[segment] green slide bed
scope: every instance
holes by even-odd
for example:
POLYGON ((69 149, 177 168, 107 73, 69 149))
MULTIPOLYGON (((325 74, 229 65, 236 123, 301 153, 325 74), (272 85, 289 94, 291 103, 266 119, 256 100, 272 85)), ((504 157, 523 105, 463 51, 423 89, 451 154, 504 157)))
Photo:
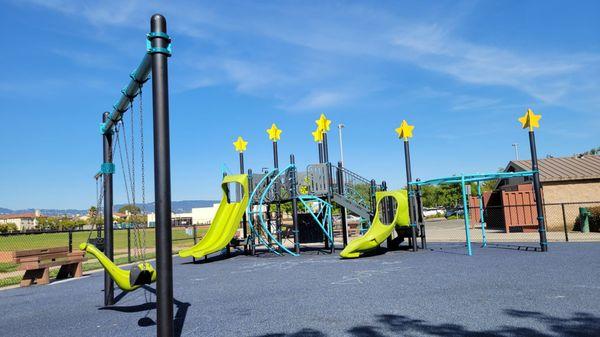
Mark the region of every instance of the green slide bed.
POLYGON ((191 257, 200 258, 210 254, 221 250, 227 246, 240 226, 240 222, 245 211, 249 200, 248 185, 248 179, 246 174, 228 175, 224 177, 221 185, 223 192, 223 196, 216 214, 208 231, 201 241, 192 247, 179 251, 179 257, 191 257), (232 201, 240 190, 242 194, 240 198, 238 194, 238 201, 232 201))
POLYGON ((356 258, 367 252, 377 248, 381 243, 389 237, 396 226, 410 226, 408 207, 407 190, 397 190, 395 191, 388 191, 376 192, 376 203, 377 207, 373 222, 370 228, 363 236, 352 241, 346 247, 339 255, 343 258, 356 258), (387 201, 389 197, 396 201, 397 208, 392 221, 388 224, 382 223, 383 213, 383 205, 382 201, 387 201))

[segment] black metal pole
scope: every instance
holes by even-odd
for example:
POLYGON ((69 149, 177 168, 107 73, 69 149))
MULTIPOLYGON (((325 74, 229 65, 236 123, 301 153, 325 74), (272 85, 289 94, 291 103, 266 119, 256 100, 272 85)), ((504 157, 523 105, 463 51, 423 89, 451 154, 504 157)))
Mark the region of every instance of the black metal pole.
MULTIPOLYGON (((282 218, 281 211, 281 206, 279 186, 279 179, 274 183, 275 193, 275 210, 276 214, 275 215, 276 237, 278 242, 282 242, 281 229, 281 222, 282 218)), ((274 168, 278 171, 279 167, 278 152, 278 146, 276 141, 273 141, 273 152, 274 168)))
MULTIPOLYGON (((247 216, 245 212, 243 215, 242 221, 243 235, 245 241, 248 237, 247 228, 247 216)), ((244 160, 244 156, 243 152, 240 152, 239 155, 240 175, 245 173, 244 160)), ((245 244, 244 245, 244 254, 247 254, 248 250, 247 240, 245 244)), ((240 193, 240 198, 243 197, 240 193)))
POLYGON ((294 241, 294 245, 295 253, 299 254, 300 252, 299 232, 298 223, 298 216, 297 195, 298 197, 297 188, 297 171, 295 167, 295 157, 292 153, 290 156, 290 164, 294 165, 292 170, 290 179, 291 187, 292 211, 293 229, 294 241))
POLYGON ((563 203, 561 203, 562 213, 563 221, 563 225, 564 229, 565 237, 566 242, 569 242, 568 232, 567 225, 565 208, 565 204, 563 203))
POLYGON ((529 134, 529 140, 531 153, 532 165, 532 171, 534 171, 533 178, 533 185, 536 202, 536 206, 538 223, 538 229, 540 237, 540 244, 542 252, 546 252, 548 249, 545 224, 543 212, 541 189, 538 168, 537 150, 536 147, 534 131, 530 129, 529 134))
MULTIPOLYGON (((250 253, 251 255, 255 255, 256 251, 256 242, 257 238, 254 235, 254 233, 250 233, 250 253)), ((252 176, 253 178, 253 174, 251 169, 248 170, 249 184, 249 190, 254 190, 254 186, 252 176)), ((253 200, 249 200, 249 209, 252 210, 253 204, 253 200)), ((251 218, 253 222, 255 221, 255 217, 251 218)))
POLYGON ((328 151, 328 142, 327 133, 325 132, 324 131, 322 136, 323 140, 322 142, 323 152, 323 162, 327 163, 329 162, 328 151))
POLYGON ((72 252, 73 240, 73 231, 71 227, 68 231, 68 251, 71 252, 72 252))
MULTIPOLYGON (((416 193, 417 213, 417 217, 420 231, 421 247, 422 249, 426 249, 427 246, 426 241, 426 237, 424 220, 423 215, 423 210, 421 194, 421 189, 419 185, 417 185, 416 188, 416 193)), ((416 180, 418 183, 420 180, 418 177, 416 180)))
MULTIPOLYGON (((157 282, 157 337, 172 337, 174 332, 173 321, 173 289, 172 266, 171 199, 170 156, 168 74, 168 55, 159 51, 151 53, 152 59, 153 116, 154 120, 154 160, 156 219, 156 260, 158 277, 157 282)), ((151 17, 151 34, 156 34, 151 40, 151 48, 167 48, 170 42, 166 36, 167 30, 165 18, 161 14, 156 14, 151 17)))
POLYGON ((128 262, 132 262, 131 257, 131 230, 129 226, 128 226, 126 230, 127 230, 127 254, 128 262))
MULTIPOLYGON (((376 195, 377 187, 376 182, 373 178, 370 182, 370 198, 371 210, 373 217, 376 212, 377 205, 376 204, 376 195)), ((371 220, 373 219, 368 219, 371 220)))
POLYGON ((318 148, 319 159, 319 163, 323 163, 324 162, 323 157, 323 146, 322 142, 318 142, 317 144, 318 148))
MULTIPOLYGON (((327 167, 327 182, 328 186, 327 201, 331 205, 331 199, 333 191, 333 184, 332 169, 331 165, 329 161, 328 152, 328 142, 327 133, 323 131, 322 136, 322 153, 323 153, 322 157, 323 163, 326 163, 327 167)), ((325 249, 330 249, 332 254, 335 250, 335 241, 329 248, 329 241, 326 236, 324 239, 325 249)))
MULTIPOLYGON (((345 248, 348 243, 348 239, 347 216, 347 212, 345 207, 340 206, 340 211, 341 221, 343 240, 343 247, 345 248)), ((337 177, 338 185, 338 193, 343 196, 344 194, 344 185, 343 168, 343 164, 340 160, 338 163, 337 177)))
POLYGON ((413 251, 417 251, 418 248, 416 240, 416 217, 414 195, 413 189, 410 183, 412 180, 410 153, 409 143, 408 139, 404 139, 404 144, 405 164, 406 168, 407 188, 408 194, 409 214, 411 225, 412 249, 413 251))
MULTIPOLYGON (((103 173, 104 191, 104 253, 111 261, 114 259, 113 238, 113 174, 108 172, 103 173)), ((112 145, 113 147, 113 136, 112 130, 103 134, 103 162, 107 166, 111 166, 113 162, 112 145)), ((105 271, 104 276, 104 305, 107 306, 114 304, 114 284, 112 279, 109 274, 105 271)), ((107 121, 110 113, 106 112, 103 115, 103 122, 107 121)))

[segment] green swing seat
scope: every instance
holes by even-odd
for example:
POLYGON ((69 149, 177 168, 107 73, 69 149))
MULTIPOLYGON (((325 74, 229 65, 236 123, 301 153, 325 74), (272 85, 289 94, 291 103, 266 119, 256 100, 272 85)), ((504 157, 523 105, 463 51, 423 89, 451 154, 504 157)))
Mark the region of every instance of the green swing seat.
POLYGON ((150 263, 145 262, 133 265, 130 270, 125 270, 120 268, 97 248, 93 244, 87 243, 83 243, 79 245, 80 250, 84 251, 91 254, 96 257, 120 289, 124 291, 133 291, 146 284, 150 284, 156 281, 157 276, 157 272, 150 263))

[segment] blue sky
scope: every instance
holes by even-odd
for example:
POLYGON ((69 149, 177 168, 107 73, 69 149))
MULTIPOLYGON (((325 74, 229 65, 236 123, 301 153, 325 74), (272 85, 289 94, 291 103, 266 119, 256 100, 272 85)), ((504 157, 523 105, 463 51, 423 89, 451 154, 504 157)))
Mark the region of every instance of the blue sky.
MULTIPOLYGON (((98 129, 101 112, 110 108, 144 53, 149 16, 158 11, 166 16, 175 54, 169 61, 171 116, 172 190, 173 200, 218 198, 222 164, 236 171, 237 159, 232 144, 239 134, 249 141, 246 165, 257 170, 271 165, 271 147, 265 131, 274 121, 283 131, 279 149, 283 159, 294 152, 301 167, 318 160, 311 134, 320 113, 325 113, 335 124, 344 123, 345 166, 365 176, 386 180, 392 188, 402 187, 405 179, 401 144, 393 131, 404 118, 416 126, 411 144, 414 176, 423 178, 497 170, 515 157, 511 143, 519 143, 521 158, 528 157, 526 132, 520 129, 516 119, 529 107, 543 116, 537 136, 540 155, 570 155, 599 145, 600 71, 600 2, 594 1, 561 2, 557 1, 416 1, 412 2, 276 1, 172 1, 167 4, 150 1, 19 1, 2 1, 1 18, 4 44, 0 82, 1 145, 0 208, 85 208, 94 203, 95 186, 92 177, 101 163, 101 140, 98 129)), ((148 194, 153 195, 150 86, 144 91, 148 194)), ((334 162, 340 158, 335 130, 330 136, 330 157, 334 162)), ((125 202, 121 175, 115 176, 116 202, 125 202)))

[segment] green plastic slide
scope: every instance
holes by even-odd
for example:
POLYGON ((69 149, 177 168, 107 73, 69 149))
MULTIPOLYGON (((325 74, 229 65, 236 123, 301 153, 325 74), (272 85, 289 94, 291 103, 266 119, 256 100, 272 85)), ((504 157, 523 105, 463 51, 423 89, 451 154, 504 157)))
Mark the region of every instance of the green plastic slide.
POLYGON ((376 192, 376 202, 377 208, 373 223, 367 232, 361 237, 350 242, 340 254, 341 258, 356 258, 367 252, 377 248, 381 243, 389 237, 396 226, 410 226, 410 221, 408 211, 408 199, 406 190, 398 190, 394 191, 388 191, 376 192), (389 197, 395 200, 397 207, 393 220, 388 224, 383 223, 380 218, 383 214, 382 208, 389 197))
MULTIPOLYGON (((95 256, 105 269, 106 271, 115 282, 119 288, 125 291, 132 291, 142 286, 142 284, 132 284, 131 275, 131 271, 122 269, 115 264, 104 254, 93 245, 89 243, 80 243, 79 249, 95 256)), ((144 271, 150 273, 150 283, 155 282, 157 277, 156 271, 150 263, 141 263, 133 267, 140 271, 144 271)))
POLYGON ((245 211, 249 200, 248 185, 248 179, 246 174, 228 175, 224 177, 221 185, 223 192, 223 196, 216 214, 208 231, 201 241, 192 247, 179 251, 179 257, 191 257, 200 258, 223 249, 230 242, 240 225, 240 222, 245 211), (237 202, 232 200, 236 197, 236 193, 238 197, 237 202), (242 193, 241 198, 238 192, 242 193))

